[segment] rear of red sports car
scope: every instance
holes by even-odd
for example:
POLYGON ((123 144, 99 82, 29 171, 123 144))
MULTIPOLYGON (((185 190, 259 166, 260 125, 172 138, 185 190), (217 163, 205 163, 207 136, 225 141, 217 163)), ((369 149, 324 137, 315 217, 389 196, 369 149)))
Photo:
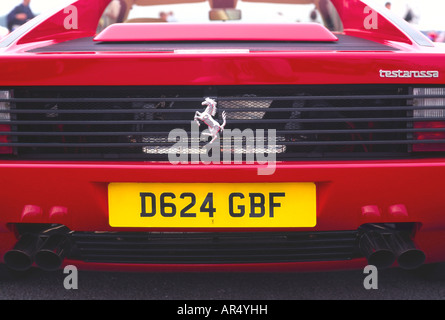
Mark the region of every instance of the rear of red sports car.
MULTIPOLYGON (((25 270, 34 266, 53 271, 68 263, 83 269, 169 271, 280 271, 359 269, 370 263, 380 268, 395 266, 410 269, 445 260, 445 111, 444 50, 389 12, 375 8, 371 1, 348 0, 314 1, 324 25, 320 24, 162 23, 123 23, 101 26, 109 0, 77 0, 69 6, 32 20, 0 41, 0 259, 13 270, 25 270), (207 98, 216 103, 210 110, 207 98)), ((216 1, 209 1, 214 10, 225 6, 216 1)), ((139 1, 152 5, 160 1, 139 1)))

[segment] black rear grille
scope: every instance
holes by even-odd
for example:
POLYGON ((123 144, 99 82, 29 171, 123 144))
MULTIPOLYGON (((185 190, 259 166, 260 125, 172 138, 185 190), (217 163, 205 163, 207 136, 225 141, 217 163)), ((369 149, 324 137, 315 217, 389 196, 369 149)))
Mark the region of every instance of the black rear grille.
POLYGON ((70 258, 90 262, 117 263, 168 264, 219 264, 242 263, 264 263, 348 260, 361 256, 357 251, 357 243, 358 231, 343 231, 339 232, 271 232, 233 233, 229 232, 217 233, 118 233, 108 233, 76 232, 70 233, 74 248, 70 258))
MULTIPOLYGON (((276 148, 267 152, 275 152, 277 160, 292 160, 308 158, 328 159, 410 157, 413 144, 420 143, 413 138, 416 132, 429 129, 413 129, 414 121, 430 120, 413 116, 413 95, 409 87, 392 85, 345 85, 341 86, 225 86, 95 87, 47 87, 13 88, 13 98, 9 99, 9 119, 0 117, 0 127, 8 126, 11 132, 1 132, 0 136, 7 136, 8 142, 0 141, 0 147, 12 147, 12 154, 0 155, 1 158, 60 160, 101 160, 105 159, 146 160, 168 160, 168 151, 176 143, 168 140, 168 133, 174 129, 181 129, 187 132, 191 140, 191 122, 196 111, 202 112, 204 108, 201 103, 205 97, 213 97, 218 103, 218 114, 214 117, 222 124, 221 114, 224 110, 227 115, 226 131, 239 129, 244 133, 247 128, 256 133, 258 129, 276 130, 276 148)), ((224 151, 246 155, 250 152, 260 152, 260 147, 248 150, 248 137, 243 137, 241 144, 224 151)), ((262 144, 267 147, 267 133, 262 144)), ((200 142, 198 146, 203 147, 207 142, 200 142)), ((201 125, 200 131, 208 127, 201 125)), ((191 148, 187 152, 197 152, 191 148)))

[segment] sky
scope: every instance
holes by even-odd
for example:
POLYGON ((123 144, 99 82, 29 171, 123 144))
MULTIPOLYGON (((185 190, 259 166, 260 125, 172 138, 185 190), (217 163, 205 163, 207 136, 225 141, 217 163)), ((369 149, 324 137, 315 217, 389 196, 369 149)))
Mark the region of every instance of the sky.
MULTIPOLYGON (((406 14, 408 4, 412 9, 417 17, 416 26, 422 30, 445 30, 445 1, 441 0, 372 0, 381 5, 388 1, 392 2, 392 10, 398 15, 402 17, 406 14)), ((269 20, 287 22, 306 19, 310 11, 313 7, 312 5, 303 6, 299 12, 291 10, 289 6, 285 5, 260 4, 244 3, 238 1, 238 8, 243 10, 243 19, 247 20, 261 12, 266 12, 269 20), (248 11, 253 5, 258 12, 248 11)), ((205 3, 183 5, 175 10, 175 16, 179 21, 186 20, 185 13, 189 16, 190 10, 193 10, 195 16, 199 19, 207 20, 209 5, 205 3)), ((70 0, 31 0, 31 8, 35 14, 42 13, 70 0)), ((135 17, 149 13, 151 17, 157 17, 158 12, 166 9, 160 5, 152 7, 141 7, 134 9, 131 15, 135 17)), ((0 16, 4 16, 23 0, 0 0, 0 16)))

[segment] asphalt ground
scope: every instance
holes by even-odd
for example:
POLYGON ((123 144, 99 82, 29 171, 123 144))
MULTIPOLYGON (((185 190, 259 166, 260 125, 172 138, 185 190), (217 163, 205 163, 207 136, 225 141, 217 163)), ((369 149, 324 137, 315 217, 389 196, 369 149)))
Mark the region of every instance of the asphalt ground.
MULTIPOLYGON (((318 273, 131 273, 78 271, 77 289, 66 289, 64 284, 71 273, 64 274, 62 270, 54 272, 47 272, 34 269, 25 276, 17 277, 6 272, 5 267, 0 267, 0 300, 146 300, 157 301, 161 300, 200 301, 229 301, 299 300, 430 300, 445 299, 445 278, 440 271, 439 278, 425 277, 397 268, 377 271, 377 289, 365 289, 364 284, 367 275, 362 270, 318 273)), ((439 270, 445 270, 445 266, 439 270)))

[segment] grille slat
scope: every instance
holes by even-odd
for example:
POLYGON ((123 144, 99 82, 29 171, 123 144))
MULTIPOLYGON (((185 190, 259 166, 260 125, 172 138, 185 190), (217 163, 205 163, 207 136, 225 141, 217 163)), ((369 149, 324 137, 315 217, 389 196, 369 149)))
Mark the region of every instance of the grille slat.
MULTIPOLYGON (((405 144, 409 145, 416 144, 428 144, 445 143, 445 139, 439 139, 437 140, 427 140, 415 141, 397 140, 389 141, 391 140, 379 141, 327 141, 307 142, 303 141, 299 142, 279 142, 280 145, 289 146, 334 146, 340 144, 344 146, 351 145, 351 146, 358 145, 400 145, 405 144)), ((129 146, 125 143, 50 143, 0 143, 0 146, 23 147, 34 147, 57 148, 65 148, 69 147, 84 148, 120 148, 129 146)), ((133 143, 132 147, 147 147, 147 143, 133 143)), ((156 146, 171 146, 172 144, 167 142, 165 143, 159 142, 161 143, 156 143, 156 146)), ((204 146, 206 144, 201 142, 200 146, 204 146)))
MULTIPOLYGON (((324 123, 371 122, 419 122, 432 121, 431 118, 419 117, 414 117, 408 118, 404 117, 384 118, 374 118, 371 117, 367 118, 337 118, 331 119, 327 118, 307 119, 256 119, 236 120, 230 121, 234 124, 272 124, 295 123, 324 123)), ((0 121, 0 125, 110 125, 110 121, 105 120, 97 121, 36 121, 31 120, 27 121, 0 121)), ((114 125, 132 125, 136 124, 149 125, 160 125, 159 121, 155 120, 116 120, 111 123, 114 125)), ((191 121, 189 120, 168 120, 161 123, 164 125, 189 125, 191 121)))
MULTIPOLYGON (((327 100, 344 100, 345 98, 349 100, 373 100, 377 98, 386 99, 396 99, 400 100, 418 98, 420 99, 425 98, 443 98, 443 95, 437 94, 428 95, 420 94, 414 96, 410 94, 375 94, 362 95, 358 94, 342 95, 331 95, 321 94, 317 96, 312 96, 292 95, 267 97, 250 95, 246 96, 228 97, 219 97, 218 101, 261 101, 270 99, 282 101, 293 100, 318 100, 322 99, 327 100)), ((118 98, 120 97, 106 98, 83 98, 79 97, 73 98, 39 98, 31 97, 29 98, 1 98, 0 102, 5 102, 20 103, 24 102, 31 103, 57 103, 61 102, 66 103, 87 103, 92 102, 96 103, 101 102, 158 102, 161 100, 165 102, 202 102, 202 97, 196 97, 192 98, 188 97, 175 98, 167 97, 156 98, 140 97, 136 98, 132 97, 118 98)), ((381 86, 368 86, 370 89, 375 88, 376 92, 378 89, 385 90, 385 88, 381 86)), ((298 87, 304 89, 304 86, 296 86, 294 90, 298 90, 298 87)), ((329 86, 322 86, 328 90, 329 90, 329 86)), ((105 94, 107 89, 100 92, 105 94)), ((108 88, 109 91, 117 88, 108 88)), ((387 85, 387 88, 392 86, 387 85)), ((243 88, 243 85, 238 88, 243 88)))
MULTIPOLYGON (((445 128, 417 128, 415 129, 364 129, 354 130, 350 129, 346 130, 277 130, 276 134, 342 134, 349 133, 347 134, 366 133, 404 133, 427 132, 445 132, 445 128)), ((157 135, 161 136, 165 134, 165 132, 133 132, 127 131, 129 132, 63 132, 63 136, 77 136, 81 135, 86 136, 118 136, 125 135, 144 136, 148 135, 157 136, 157 135)), ((33 136, 37 135, 48 136, 60 136, 60 132, 45 132, 32 131, 28 132, 2 132, 1 135, 8 136, 33 136)), ((190 135, 190 132, 186 133, 190 135)))
POLYGON ((419 144, 444 144, 444 139, 417 140, 417 134, 445 132, 445 128, 414 128, 415 124, 433 121, 443 121, 440 115, 445 106, 438 105, 428 106, 430 114, 427 118, 416 113, 419 108, 413 101, 424 98, 445 98, 440 95, 413 95, 411 87, 394 85, 340 85, 336 86, 221 86, 97 87, 52 87, 12 88, 12 98, 0 100, 8 102, 9 107, 0 111, 0 116, 6 114, 0 121, 2 142, 0 147, 13 147, 13 153, 0 155, 2 159, 92 160, 113 159, 167 161, 169 153, 175 154, 179 149, 169 149, 179 141, 168 141, 168 135, 175 128, 187 135, 189 146, 188 154, 202 152, 207 141, 197 141, 193 133, 200 135, 207 126, 201 122, 199 133, 191 132, 194 113, 206 109, 201 104, 205 97, 213 97, 218 103, 218 112, 214 118, 221 124, 223 110, 227 115, 227 123, 221 138, 237 129, 239 134, 228 150, 232 155, 267 152, 275 152, 277 160, 295 160, 307 158, 336 159, 412 157, 412 146, 419 144), (275 135, 275 140, 269 149, 268 138, 275 135), (437 117, 431 116, 430 110, 438 110, 437 117), (260 128, 266 134, 260 135, 260 128))
MULTIPOLYGON (((51 110, 51 113, 58 114, 99 114, 103 113, 118 114, 149 113, 179 113, 177 112, 194 114, 195 110, 185 109, 132 109, 124 110, 102 109, 84 110, 67 109, 63 110, 51 110)), ((420 108, 416 106, 383 106, 375 107, 371 106, 367 107, 362 107, 311 107, 310 112, 345 111, 380 111, 383 109, 387 111, 412 111, 420 108)), ((25 109, 19 110, 0 110, 0 113, 19 114, 44 114, 48 113, 48 110, 25 109)), ((267 109, 268 113, 282 112, 303 111, 303 112, 308 111, 308 109, 295 107, 296 108, 279 108, 267 109)), ((245 112, 264 112, 265 108, 238 108, 233 110, 225 109, 226 113, 245 112)), ((445 106, 428 106, 428 110, 434 110, 436 109, 441 110, 445 109, 445 106)), ((280 97, 269 97, 269 99, 277 100, 280 97)))

